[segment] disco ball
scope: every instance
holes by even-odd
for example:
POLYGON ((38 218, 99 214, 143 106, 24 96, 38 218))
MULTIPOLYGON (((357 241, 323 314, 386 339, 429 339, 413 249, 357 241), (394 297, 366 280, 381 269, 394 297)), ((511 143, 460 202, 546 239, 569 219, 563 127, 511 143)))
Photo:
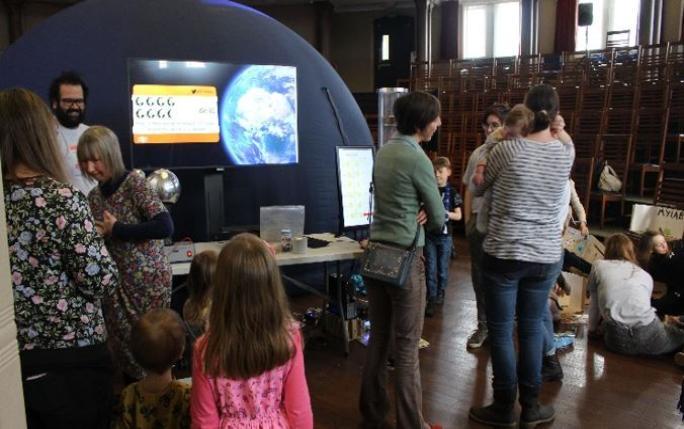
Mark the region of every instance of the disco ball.
POLYGON ((132 173, 139 175, 140 177, 145 178, 146 176, 145 172, 141 169, 134 169, 133 168, 132 173))
POLYGON ((181 191, 181 186, 179 180, 175 174, 169 170, 165 169, 160 169, 153 172, 147 177, 146 181, 157 194, 164 203, 176 203, 180 197, 181 191))

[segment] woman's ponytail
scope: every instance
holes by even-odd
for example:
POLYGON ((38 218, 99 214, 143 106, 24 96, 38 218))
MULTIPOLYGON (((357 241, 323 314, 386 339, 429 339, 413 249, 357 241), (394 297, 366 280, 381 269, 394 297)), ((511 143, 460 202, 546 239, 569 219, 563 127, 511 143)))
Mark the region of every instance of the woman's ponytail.
POLYGON ((541 111, 534 112, 534 119, 533 130, 542 130, 548 128, 551 124, 552 120, 553 119, 549 117, 549 113, 545 109, 539 110, 541 111))
POLYGON ((549 128, 552 122, 558 114, 559 110, 559 102, 558 95, 554 88, 547 84, 540 84, 531 88, 526 95, 524 104, 534 113, 534 122, 531 132, 537 132, 549 128))

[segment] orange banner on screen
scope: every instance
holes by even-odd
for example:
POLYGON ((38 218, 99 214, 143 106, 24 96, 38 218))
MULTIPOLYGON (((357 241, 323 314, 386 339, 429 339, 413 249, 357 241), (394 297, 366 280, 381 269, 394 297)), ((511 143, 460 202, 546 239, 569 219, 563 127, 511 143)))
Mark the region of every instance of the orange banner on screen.
POLYGON ((218 143, 220 138, 217 89, 213 86, 187 85, 133 85, 131 100, 133 123, 133 141, 137 144, 172 143, 218 143))

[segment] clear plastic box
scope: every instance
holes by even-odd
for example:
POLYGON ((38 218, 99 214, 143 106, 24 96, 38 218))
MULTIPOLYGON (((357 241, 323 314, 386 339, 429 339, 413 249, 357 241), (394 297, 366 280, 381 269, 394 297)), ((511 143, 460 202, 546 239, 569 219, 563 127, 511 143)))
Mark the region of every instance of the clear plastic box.
POLYGON ((290 229, 293 237, 304 235, 305 210, 305 206, 297 205, 299 206, 274 206, 260 207, 260 237, 266 241, 273 243, 280 242, 282 229, 290 229))

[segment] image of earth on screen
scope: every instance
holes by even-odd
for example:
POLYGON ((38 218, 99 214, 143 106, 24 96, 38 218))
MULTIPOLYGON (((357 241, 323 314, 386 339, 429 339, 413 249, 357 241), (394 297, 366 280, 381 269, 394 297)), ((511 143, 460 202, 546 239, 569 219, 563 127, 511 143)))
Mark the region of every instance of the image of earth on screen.
POLYGON ((129 59, 128 66, 132 144, 131 149, 132 165, 137 168, 208 168, 244 165, 294 164, 298 162, 297 99, 296 67, 276 65, 244 65, 210 62, 129 59))

